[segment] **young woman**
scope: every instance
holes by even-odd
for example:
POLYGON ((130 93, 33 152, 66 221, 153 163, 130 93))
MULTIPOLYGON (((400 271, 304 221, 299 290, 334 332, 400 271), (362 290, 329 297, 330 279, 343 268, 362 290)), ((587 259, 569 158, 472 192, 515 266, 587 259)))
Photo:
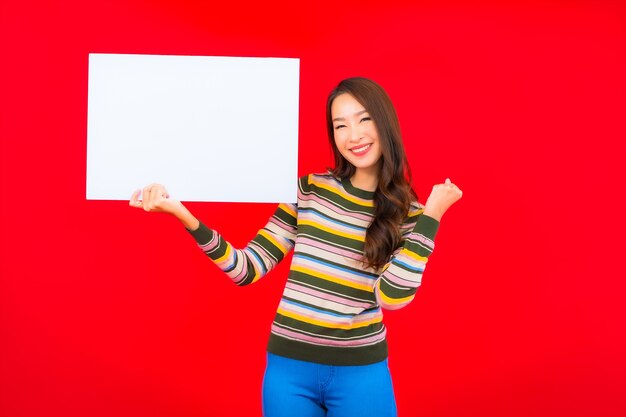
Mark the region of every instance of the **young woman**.
POLYGON ((373 81, 361 77, 343 80, 330 94, 327 103, 327 123, 329 140, 334 153, 335 168, 327 173, 306 175, 298 180, 298 204, 280 204, 268 223, 244 249, 235 249, 217 232, 208 228, 193 216, 180 202, 171 199, 162 185, 154 184, 144 188, 141 202, 139 189, 131 196, 130 205, 151 212, 166 212, 177 217, 196 240, 200 248, 239 286, 255 282, 280 262, 289 251, 294 250, 290 273, 271 330, 266 371, 263 386, 263 412, 266 417, 369 416, 396 416, 396 408, 391 379, 387 363, 386 329, 382 321, 382 309, 399 309, 411 301, 420 283, 426 262, 434 247, 433 241, 442 216, 451 205, 461 198, 462 192, 448 179, 442 184, 435 185, 424 207, 418 202, 410 184, 410 172, 405 156, 396 112, 386 92, 373 81))

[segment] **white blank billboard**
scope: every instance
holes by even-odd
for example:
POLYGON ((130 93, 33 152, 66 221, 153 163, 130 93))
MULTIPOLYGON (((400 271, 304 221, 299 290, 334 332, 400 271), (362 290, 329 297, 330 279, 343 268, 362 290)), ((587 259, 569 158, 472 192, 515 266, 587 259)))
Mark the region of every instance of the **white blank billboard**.
POLYGON ((134 190, 154 182, 164 184, 174 199, 185 201, 273 202, 296 202, 299 83, 299 60, 291 58, 256 58, 110 54, 89 54, 87 177, 87 199, 128 200, 134 190))

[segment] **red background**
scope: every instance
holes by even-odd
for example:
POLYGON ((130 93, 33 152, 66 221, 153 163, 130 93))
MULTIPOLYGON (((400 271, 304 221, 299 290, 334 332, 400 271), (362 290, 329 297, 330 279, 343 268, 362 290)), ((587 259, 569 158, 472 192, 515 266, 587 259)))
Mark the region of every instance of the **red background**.
MULTIPOLYGON (((341 78, 358 75, 374 78, 386 88, 397 106, 417 191, 424 202, 432 185, 450 176, 464 191, 464 198, 444 216, 435 251, 415 301, 403 310, 387 313, 392 371, 401 416, 457 417, 544 416, 624 416, 626 412, 626 292, 625 280, 626 184, 626 7, 618 1, 538 2, 396 2, 285 2, 273 5, 261 4, 120 0, 105 2, 4 1, 1 5, 1 139, 0 416, 259 416, 265 342, 288 270, 288 262, 255 285, 239 289, 216 269, 173 218, 130 209, 125 202, 85 201, 88 52, 197 55, 297 57, 301 59, 300 174, 323 170, 330 162, 324 123, 325 96, 341 78)), ((193 203, 190 210, 237 245, 246 243, 274 210, 274 205, 193 203)))

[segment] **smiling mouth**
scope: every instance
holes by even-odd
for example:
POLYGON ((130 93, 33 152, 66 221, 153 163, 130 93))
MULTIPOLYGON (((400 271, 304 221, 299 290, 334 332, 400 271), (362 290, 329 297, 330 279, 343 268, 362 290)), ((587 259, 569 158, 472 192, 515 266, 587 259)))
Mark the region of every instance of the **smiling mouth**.
POLYGON ((350 149, 355 155, 361 155, 367 152, 370 148, 372 144, 371 143, 362 146, 350 149))

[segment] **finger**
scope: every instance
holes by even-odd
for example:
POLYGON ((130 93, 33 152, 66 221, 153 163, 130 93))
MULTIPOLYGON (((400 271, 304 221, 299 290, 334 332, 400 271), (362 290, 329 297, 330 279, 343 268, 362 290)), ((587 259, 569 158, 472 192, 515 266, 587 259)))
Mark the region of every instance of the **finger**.
POLYGON ((153 189, 154 198, 155 200, 154 201, 155 203, 159 203, 162 199, 164 199, 168 198, 168 194, 167 191, 164 186, 160 185, 156 185, 153 189))
POLYGON ((158 208, 160 203, 164 197, 165 191, 163 186, 159 184, 152 184, 150 187, 149 208, 152 211, 158 208))
POLYGON ((157 184, 158 185, 154 185, 151 187, 150 198, 150 209, 153 210, 156 208, 161 195, 161 191, 159 185, 157 184))
POLYGON ((152 190, 152 186, 147 186, 145 187, 144 187, 142 195, 143 205, 144 210, 149 211, 151 207, 152 190))
POLYGON ((445 183, 446 185, 450 185, 451 184, 451 180, 448 178, 446 178, 445 183))
POLYGON ((169 194, 167 190, 164 185, 159 185, 159 194, 162 198, 166 199, 169 198, 169 194))

